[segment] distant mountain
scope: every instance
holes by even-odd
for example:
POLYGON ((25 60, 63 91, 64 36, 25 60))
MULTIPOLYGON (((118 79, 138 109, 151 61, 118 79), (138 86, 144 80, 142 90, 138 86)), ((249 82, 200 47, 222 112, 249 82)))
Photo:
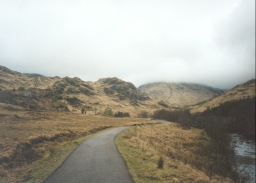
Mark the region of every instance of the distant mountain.
POLYGON ((141 91, 147 93, 150 97, 159 101, 159 104, 165 105, 169 107, 175 107, 173 108, 182 107, 195 104, 212 98, 217 95, 222 94, 223 90, 203 85, 198 84, 186 83, 170 83, 161 82, 157 83, 152 83, 143 85, 138 88, 141 91))
POLYGON ((220 95, 213 98, 208 101, 202 103, 191 107, 191 112, 202 112, 206 110, 208 108, 216 107, 223 103, 227 101, 238 100, 244 98, 251 97, 255 96, 255 79, 251 79, 251 80, 236 86, 231 89, 226 91, 220 95))

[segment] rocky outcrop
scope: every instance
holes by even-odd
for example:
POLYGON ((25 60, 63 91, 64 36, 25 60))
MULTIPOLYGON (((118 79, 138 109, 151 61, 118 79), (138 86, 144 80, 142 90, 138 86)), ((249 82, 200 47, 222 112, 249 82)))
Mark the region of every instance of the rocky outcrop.
POLYGON ((115 77, 113 78, 109 78, 98 80, 105 86, 104 88, 104 92, 108 95, 117 95, 121 101, 122 100, 129 99, 133 101, 133 103, 136 103, 136 100, 142 101, 149 100, 150 98, 146 93, 142 92, 139 91, 132 83, 128 82, 126 82, 115 77))
POLYGON ((164 107, 168 108, 168 105, 165 103, 167 102, 165 102, 162 100, 158 102, 159 105, 164 107))
POLYGON ((55 93, 60 94, 66 94, 64 93, 71 94, 77 94, 81 93, 89 96, 91 95, 95 95, 94 90, 94 89, 90 84, 83 81, 80 78, 76 77, 72 78, 68 77, 66 77, 60 80, 55 82, 53 86, 55 93))

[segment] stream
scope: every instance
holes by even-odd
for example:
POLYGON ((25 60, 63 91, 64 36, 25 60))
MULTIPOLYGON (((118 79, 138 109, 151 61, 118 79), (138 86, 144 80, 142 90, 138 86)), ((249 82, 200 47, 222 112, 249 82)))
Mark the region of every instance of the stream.
POLYGON ((252 182, 254 182, 256 181, 255 174, 255 142, 251 140, 249 140, 242 136, 237 134, 231 134, 233 141, 235 141, 237 142, 237 146, 235 148, 235 152, 236 158, 238 165, 238 171, 243 171, 248 172, 252 180, 252 182))

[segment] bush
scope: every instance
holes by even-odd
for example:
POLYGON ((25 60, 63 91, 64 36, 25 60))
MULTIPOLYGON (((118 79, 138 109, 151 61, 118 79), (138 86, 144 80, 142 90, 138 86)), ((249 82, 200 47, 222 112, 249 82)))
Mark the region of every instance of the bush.
POLYGON ((25 88, 23 87, 19 87, 18 90, 21 91, 25 91, 25 88))
POLYGON ((124 112, 124 113, 119 111, 113 115, 115 116, 113 117, 130 117, 130 114, 128 112, 124 112))
POLYGON ((70 98, 67 97, 66 100, 72 105, 79 104, 80 102, 81 101, 77 98, 76 97, 70 98))
POLYGON ((56 95, 52 97, 52 102, 57 102, 58 100, 62 100, 64 98, 62 96, 58 94, 59 95, 56 95))
POLYGON ((138 115, 139 118, 147 118, 148 116, 148 112, 146 111, 141 111, 138 115))
POLYGON ((72 94, 77 94, 81 92, 74 87, 70 87, 67 89, 67 93, 72 94))
POLYGON ((58 94, 55 96, 57 99, 58 100, 62 100, 63 99, 62 95, 58 94))
POLYGON ((85 107, 82 107, 81 112, 81 114, 86 114, 86 112, 85 107))
POLYGON ((161 157, 160 156, 158 163, 158 168, 161 169, 163 168, 164 162, 163 158, 161 157))
POLYGON ((109 116, 113 116, 113 112, 111 108, 109 107, 105 108, 105 109, 103 114, 109 116))
POLYGON ((192 120, 191 115, 189 110, 178 110, 172 111, 163 109, 161 110, 155 111, 153 115, 153 118, 158 119, 162 119, 173 122, 177 122, 181 124, 184 129, 190 128, 191 124, 192 124, 192 120))

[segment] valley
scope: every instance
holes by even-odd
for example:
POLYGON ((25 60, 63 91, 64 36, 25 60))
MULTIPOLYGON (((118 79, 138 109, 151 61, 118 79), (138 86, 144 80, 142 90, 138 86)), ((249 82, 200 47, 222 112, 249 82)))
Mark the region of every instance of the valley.
MULTIPOLYGON (((250 101, 255 100, 255 78, 225 91, 207 86, 188 83, 152 83, 143 85, 137 88, 131 83, 115 77, 109 78, 102 78, 97 81, 84 81, 77 77, 48 77, 38 74, 26 74, 13 71, 1 65, 0 68, 0 182, 43 182, 66 158, 82 142, 92 135, 111 128, 125 126, 134 127, 118 136, 117 144, 120 151, 127 163, 130 171, 134 177, 135 182, 151 181, 163 182, 167 181, 180 182, 206 182, 210 180, 214 182, 229 182, 238 175, 230 175, 229 164, 225 167, 227 171, 226 175, 220 173, 218 168, 219 164, 212 164, 211 146, 216 134, 211 134, 208 128, 213 122, 221 129, 230 128, 229 124, 233 123, 232 129, 236 132, 243 128, 238 128, 239 120, 229 120, 236 115, 246 124, 242 133, 246 134, 249 129, 255 124, 255 114, 253 120, 253 105, 250 101), (166 126, 150 118, 164 119, 175 123, 166 126), (165 164, 163 169, 157 169, 158 157, 164 158, 165 164), (246 116, 234 111, 238 109, 247 111, 246 116), (197 152, 202 152, 202 149, 207 149, 208 154, 202 154, 197 157, 197 152), (148 166, 152 168, 148 173, 144 168, 148 166), (212 170, 208 170, 212 165, 217 166, 212 170), (234 106, 234 110, 227 110, 233 108, 225 105, 234 106), (130 161, 127 157, 135 158, 130 161), (191 171, 195 174, 185 173, 191 171), (151 178, 147 173, 152 174, 151 178), (154 176, 151 171, 155 172, 154 176)), ((226 155, 217 150, 219 161, 226 155)), ((255 133, 250 132, 250 137, 255 137, 255 133)))

